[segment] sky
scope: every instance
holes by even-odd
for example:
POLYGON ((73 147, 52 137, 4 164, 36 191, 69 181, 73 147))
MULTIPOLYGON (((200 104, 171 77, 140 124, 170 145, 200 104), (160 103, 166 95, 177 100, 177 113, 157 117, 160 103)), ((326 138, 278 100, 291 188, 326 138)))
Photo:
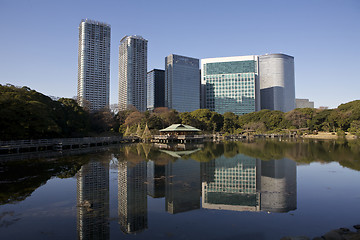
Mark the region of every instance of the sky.
POLYGON ((17 86, 27 86, 46 95, 70 98, 77 95, 78 41, 78 27, 81 20, 86 18, 111 24, 110 104, 118 102, 118 63, 119 41, 126 35, 139 35, 148 40, 148 71, 155 68, 164 69, 165 57, 172 53, 200 59, 204 58, 282 53, 295 57, 295 84, 296 98, 307 98, 315 102, 315 107, 324 106, 334 108, 343 103, 360 99, 360 57, 360 0, 305 0, 301 1, 289 0, 183 0, 179 1, 169 0, 105 0, 101 1, 85 0, 63 0, 59 1, 43 0, 0 0, 0 84, 11 84, 17 86))

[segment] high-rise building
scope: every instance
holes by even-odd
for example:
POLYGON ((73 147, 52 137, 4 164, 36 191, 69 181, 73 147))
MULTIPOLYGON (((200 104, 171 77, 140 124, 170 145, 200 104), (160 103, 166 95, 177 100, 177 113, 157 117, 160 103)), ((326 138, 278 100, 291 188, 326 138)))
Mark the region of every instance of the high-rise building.
POLYGON ((147 161, 147 194, 152 197, 155 198, 161 198, 165 196, 165 165, 159 164, 152 160, 147 161))
POLYGON ((244 114, 260 110, 259 97, 260 99, 260 93, 258 85, 258 57, 254 55, 249 56, 229 57, 201 59, 201 75, 202 82, 206 84, 206 108, 219 113, 232 112, 238 115, 244 114))
POLYGON ((295 87, 294 64, 294 57, 288 55, 282 54, 267 54, 265 55, 259 56, 259 73, 260 83, 261 105, 261 109, 279 110, 285 112, 292 111, 295 107, 295 87))
POLYGON ((239 154, 232 158, 227 158, 223 156, 220 157, 215 160, 211 168, 208 168, 207 178, 202 183, 202 207, 210 209, 219 209, 239 211, 260 211, 260 194, 258 190, 257 180, 259 177, 259 170, 258 168, 260 160, 255 159, 244 155, 239 154))
POLYGON ((118 103, 119 110, 125 110, 131 107, 135 107, 138 111, 146 111, 147 103, 147 90, 146 86, 147 82, 147 43, 148 41, 140 36, 126 36, 121 39, 119 47, 119 105, 118 103))
POLYGON ((296 162, 290 159, 282 158, 284 159, 261 161, 261 179, 260 183, 261 193, 261 210, 269 212, 286 212, 297 209, 297 197, 296 166, 296 162))
POLYGON ((296 108, 314 108, 314 102, 309 100, 310 99, 298 99, 297 97, 296 102, 296 108))
POLYGON ((79 28, 79 38, 78 61, 78 85, 77 96, 78 104, 83 107, 87 107, 89 110, 94 111, 101 109, 109 105, 110 68, 110 48, 111 28, 109 24, 86 19, 81 21, 79 28))
POLYGON ((147 176, 147 163, 144 161, 136 164, 129 162, 123 161, 118 163, 118 208, 119 222, 121 230, 125 233, 134 233, 142 231, 148 228, 147 203, 147 188, 146 184, 147 176))
POLYGON ((200 163, 193 160, 189 160, 177 159, 176 161, 170 162, 166 165, 165 172, 165 209, 168 213, 173 214, 190 211, 196 209, 200 209, 200 193, 201 189, 200 184, 200 163))
POLYGON ((165 58, 165 106, 169 108, 174 109, 180 112, 190 112, 196 110, 200 108, 200 90, 199 63, 199 59, 198 59, 171 54, 165 58))
POLYGON ((96 161, 91 161, 87 164, 82 166, 77 175, 77 223, 78 239, 110 239, 109 220, 109 167, 108 162, 102 162, 94 160, 96 161))
POLYGON ((271 160, 264 161, 240 154, 230 158, 222 156, 202 164, 202 208, 240 211, 255 211, 278 212, 288 212, 297 208, 296 162, 289 159, 271 160))
POLYGON ((160 107, 164 107, 165 105, 165 70, 154 69, 147 73, 147 108, 148 110, 152 110, 155 108, 160 107))

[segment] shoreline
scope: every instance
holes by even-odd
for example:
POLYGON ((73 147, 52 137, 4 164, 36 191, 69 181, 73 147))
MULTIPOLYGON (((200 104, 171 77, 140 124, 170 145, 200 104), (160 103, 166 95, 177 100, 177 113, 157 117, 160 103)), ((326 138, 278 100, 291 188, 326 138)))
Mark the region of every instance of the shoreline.
MULTIPOLYGON (((319 132, 318 134, 314 134, 302 135, 300 136, 301 138, 314 139, 334 140, 342 139, 342 137, 339 137, 336 133, 326 132, 319 132)), ((347 140, 354 140, 358 139, 358 137, 349 133, 346 133, 345 138, 347 140)))

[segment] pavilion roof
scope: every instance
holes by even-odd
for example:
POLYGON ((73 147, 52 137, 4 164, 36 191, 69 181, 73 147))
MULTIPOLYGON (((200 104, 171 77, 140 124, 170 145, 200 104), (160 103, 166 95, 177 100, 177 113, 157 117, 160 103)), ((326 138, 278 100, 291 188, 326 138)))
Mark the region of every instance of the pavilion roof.
POLYGON ((194 127, 188 125, 182 124, 172 124, 172 125, 164 129, 160 130, 160 132, 199 132, 202 131, 194 127))

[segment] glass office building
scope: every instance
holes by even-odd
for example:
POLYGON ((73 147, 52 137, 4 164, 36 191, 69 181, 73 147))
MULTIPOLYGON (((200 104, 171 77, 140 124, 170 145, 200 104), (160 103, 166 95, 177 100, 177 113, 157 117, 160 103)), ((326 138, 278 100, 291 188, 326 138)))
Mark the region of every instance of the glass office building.
POLYGON ((213 168, 209 167, 206 175, 213 176, 212 179, 205 179, 209 181, 202 181, 202 207, 210 209, 220 209, 238 211, 260 211, 260 193, 257 189, 257 177, 258 179, 260 161, 244 155, 239 154, 232 158, 227 158, 222 156, 214 160, 213 168))
POLYGON ((201 75, 202 83, 206 83, 206 108, 219 113, 232 112, 238 115, 249 113, 260 110, 260 102, 258 101, 260 94, 258 80, 258 56, 250 56, 232 57, 201 59, 201 75))
POLYGON ((174 109, 180 112, 190 112, 196 110, 200 108, 200 82, 199 63, 199 59, 198 59, 171 54, 165 58, 165 106, 169 108, 174 109))
POLYGON ((165 105, 165 96, 164 98, 165 92, 165 70, 154 69, 147 73, 147 108, 148 110, 152 110, 158 107, 164 107, 165 105))

